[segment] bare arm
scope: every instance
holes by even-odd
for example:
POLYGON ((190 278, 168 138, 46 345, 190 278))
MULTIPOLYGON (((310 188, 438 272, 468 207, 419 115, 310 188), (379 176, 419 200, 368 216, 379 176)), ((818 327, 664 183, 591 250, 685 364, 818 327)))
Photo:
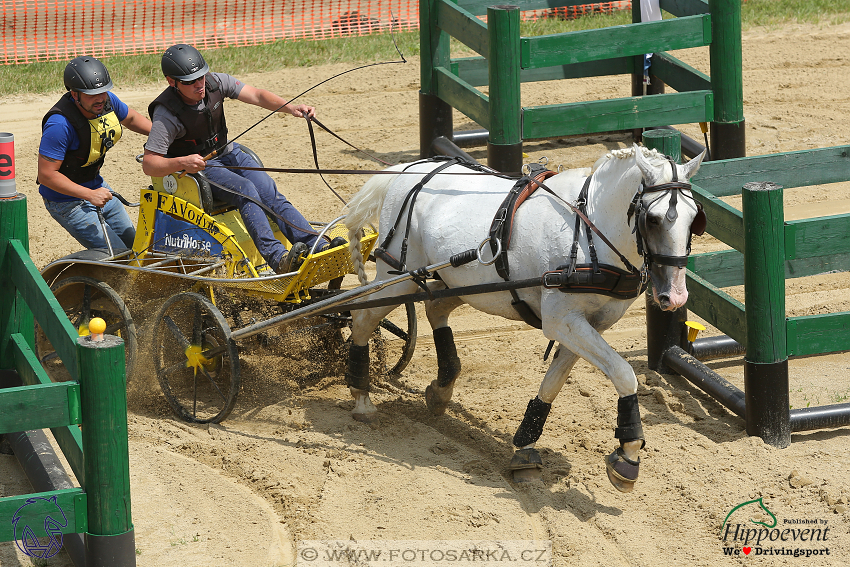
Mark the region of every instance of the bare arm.
POLYGON ((279 96, 269 91, 250 86, 246 84, 239 93, 237 100, 261 107, 267 110, 285 112, 297 117, 315 117, 315 108, 307 105, 301 104, 294 105, 286 104, 287 101, 279 96))
POLYGON ((145 149, 142 164, 143 172, 147 175, 154 177, 162 177, 166 175, 180 171, 185 171, 188 173, 195 173, 205 168, 205 162, 200 154, 171 158, 145 149))
POLYGON ((121 120, 121 124, 134 132, 145 135, 149 135, 151 128, 151 121, 133 109, 129 109, 128 114, 122 122, 121 120))
POLYGON ((103 187, 91 189, 78 184, 72 181, 65 175, 59 172, 62 161, 53 159, 39 154, 38 159, 38 182, 59 193, 87 201, 97 207, 103 207, 112 197, 111 191, 103 187))

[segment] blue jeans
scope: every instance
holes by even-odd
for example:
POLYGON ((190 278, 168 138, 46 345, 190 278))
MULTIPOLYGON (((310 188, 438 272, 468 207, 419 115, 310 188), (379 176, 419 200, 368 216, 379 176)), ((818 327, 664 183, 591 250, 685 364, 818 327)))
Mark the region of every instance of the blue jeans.
MULTIPOLYGON (((95 207, 89 202, 84 200, 64 201, 52 201, 44 199, 45 207, 52 217, 83 246, 88 249, 95 248, 108 248, 95 207)), ((122 203, 114 197, 103 206, 103 214, 106 225, 106 231, 113 250, 128 249, 132 247, 135 236, 135 229, 122 203)), ((104 187, 111 190, 108 184, 104 183, 104 187)))
MULTIPOLYGON (((281 217, 274 219, 283 234, 290 243, 302 242, 311 248, 316 241, 317 233, 300 213, 277 188, 275 183, 267 173, 259 171, 233 170, 213 167, 204 170, 204 174, 212 183, 212 192, 214 197, 238 208, 246 228, 261 255, 271 266, 276 267, 287 250, 274 235, 265 210, 242 195, 260 202, 281 217), (238 193, 232 193, 215 186, 219 184, 238 193)), ((234 144, 234 151, 209 161, 208 165, 259 167, 258 163, 240 149, 239 144, 234 144)))

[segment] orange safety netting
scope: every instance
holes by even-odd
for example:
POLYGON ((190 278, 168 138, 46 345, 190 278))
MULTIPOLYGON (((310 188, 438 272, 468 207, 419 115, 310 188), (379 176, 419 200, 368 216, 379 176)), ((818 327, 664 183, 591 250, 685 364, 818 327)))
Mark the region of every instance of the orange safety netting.
MULTIPOLYGON (((305 39, 312 40, 368 34, 378 31, 409 31, 419 29, 417 0, 102 0, 0 0, 2 13, 1 64, 11 64, 70 59, 83 54, 97 57, 159 52, 176 43, 189 43, 201 49, 259 44, 284 39, 305 39)), ((537 19, 545 17, 572 18, 589 13, 597 13, 630 8, 630 0, 590 5, 525 12, 522 19, 537 19)))

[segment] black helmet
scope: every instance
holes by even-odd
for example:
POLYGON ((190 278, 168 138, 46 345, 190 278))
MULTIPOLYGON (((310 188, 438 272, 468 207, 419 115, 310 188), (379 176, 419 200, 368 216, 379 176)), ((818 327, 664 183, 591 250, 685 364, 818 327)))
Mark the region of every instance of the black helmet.
POLYGON ((67 90, 74 91, 89 95, 96 95, 111 90, 113 85, 106 67, 97 58, 86 56, 81 56, 75 58, 68 63, 64 71, 64 84, 67 90))
POLYGON ((177 44, 165 50, 161 62, 161 67, 165 76, 180 80, 189 81, 205 75, 209 72, 209 68, 200 52, 192 46, 185 44, 177 44))

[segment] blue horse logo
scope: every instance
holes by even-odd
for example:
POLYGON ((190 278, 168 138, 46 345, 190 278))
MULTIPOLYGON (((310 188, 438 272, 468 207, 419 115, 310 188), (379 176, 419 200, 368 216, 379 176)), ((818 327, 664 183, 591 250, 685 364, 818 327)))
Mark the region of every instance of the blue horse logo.
POLYGON ((68 527, 68 521, 64 512, 57 502, 57 496, 48 499, 39 497, 29 498, 15 513, 12 520, 16 545, 22 552, 29 556, 42 559, 50 558, 57 554, 62 548, 62 528, 68 527), (43 531, 39 534, 30 526, 43 519, 43 531), (61 516, 61 521, 57 520, 61 516))

